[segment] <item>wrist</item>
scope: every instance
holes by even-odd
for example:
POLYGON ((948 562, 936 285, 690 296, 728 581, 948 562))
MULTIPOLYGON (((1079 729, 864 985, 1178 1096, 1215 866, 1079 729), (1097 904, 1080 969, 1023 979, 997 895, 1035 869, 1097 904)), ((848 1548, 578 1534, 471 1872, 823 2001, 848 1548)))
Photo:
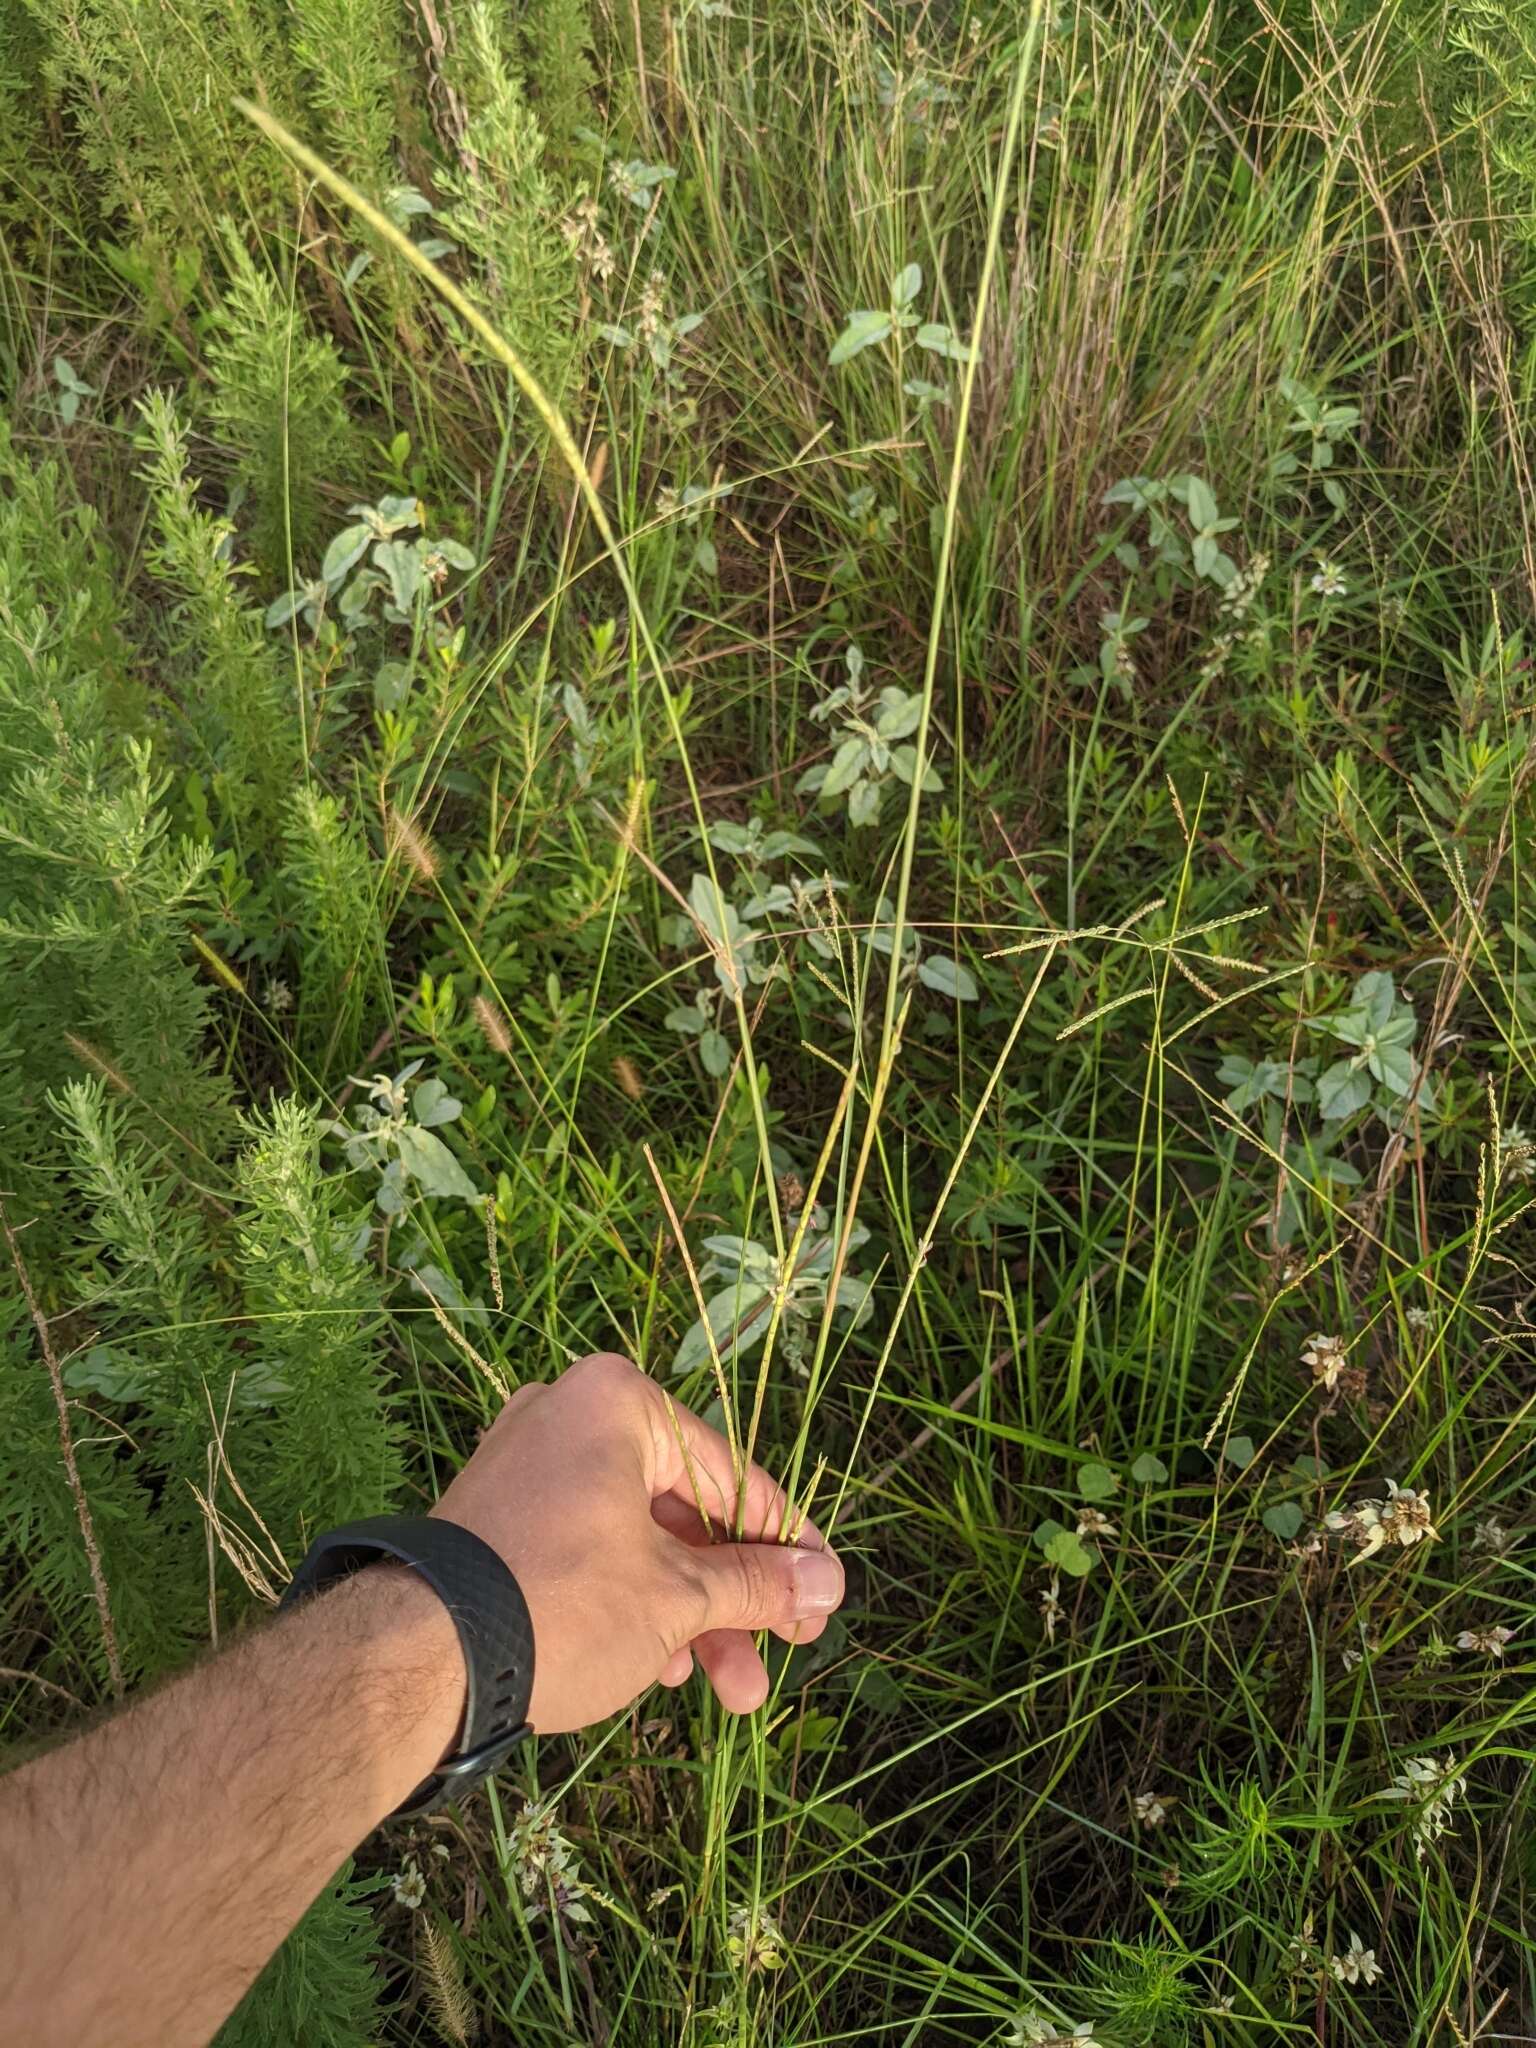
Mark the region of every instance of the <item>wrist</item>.
POLYGON ((464 1722, 468 1681, 464 1651, 454 1619, 441 1597, 409 1566, 380 1559, 328 1589, 312 1610, 319 1628, 345 1641, 358 1680, 356 1695, 360 1742, 382 1771, 386 1789, 380 1819, 457 1748, 464 1722))

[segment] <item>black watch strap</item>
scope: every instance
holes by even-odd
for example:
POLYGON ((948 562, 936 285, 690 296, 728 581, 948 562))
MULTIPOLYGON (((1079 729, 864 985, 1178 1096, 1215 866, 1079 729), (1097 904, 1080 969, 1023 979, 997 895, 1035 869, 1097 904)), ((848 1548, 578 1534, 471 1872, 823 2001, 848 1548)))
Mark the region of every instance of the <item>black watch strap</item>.
POLYGON ((526 1720, 534 1673, 533 1629, 526 1602, 513 1574, 491 1546, 462 1526, 439 1517, 383 1517, 354 1522, 321 1535, 312 1545, 279 1603, 284 1609, 372 1562, 392 1558, 410 1567, 432 1587, 452 1613, 464 1652, 467 1676, 466 1709, 459 1748, 397 1808, 391 1818, 413 1818, 460 1797, 484 1776, 499 1768, 531 1731, 526 1720))

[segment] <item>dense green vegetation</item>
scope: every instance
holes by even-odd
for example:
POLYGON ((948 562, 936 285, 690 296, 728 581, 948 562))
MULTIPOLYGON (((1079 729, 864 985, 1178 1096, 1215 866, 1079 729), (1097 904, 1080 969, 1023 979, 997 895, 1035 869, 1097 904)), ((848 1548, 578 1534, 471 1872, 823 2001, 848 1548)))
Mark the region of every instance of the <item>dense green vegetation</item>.
POLYGON ((259 1614, 321 1524, 430 1498, 514 1383, 618 1346, 782 1471, 851 1560, 851 1606, 751 1723, 727 1723, 696 1684, 578 1742, 545 1743, 454 1819, 372 1841, 231 2022, 229 2042, 775 2043, 1468 2043, 1535 2032, 1530 1614, 1536 950, 1523 905, 1533 823, 1536 16, 1511 7, 1009 8, 978 0, 907 16, 793 0, 530 0, 1 0, 0 482, 0 1515, 6 1535, 0 1711, 18 1751, 259 1614))

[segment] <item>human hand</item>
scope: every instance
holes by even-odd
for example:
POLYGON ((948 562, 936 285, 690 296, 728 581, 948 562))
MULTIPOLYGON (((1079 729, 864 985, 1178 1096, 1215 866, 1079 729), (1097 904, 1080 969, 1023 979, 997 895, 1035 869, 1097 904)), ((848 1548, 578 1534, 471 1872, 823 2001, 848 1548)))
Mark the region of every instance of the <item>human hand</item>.
POLYGON ((741 1540, 735 1541, 739 1492, 726 1441, 621 1356, 600 1353, 581 1360, 552 1385, 519 1388, 434 1510, 470 1529, 500 1553, 520 1582, 535 1628, 535 1678, 529 1720, 540 1734, 573 1731, 628 1705, 651 1683, 683 1684, 697 1659, 725 1708, 746 1713, 763 1704, 769 1681, 751 1633, 767 1627, 790 1643, 814 1640, 844 1596, 844 1570, 813 1525, 789 1518, 795 1543, 777 1542, 788 1508, 783 1490, 754 1464, 743 1478, 741 1540))

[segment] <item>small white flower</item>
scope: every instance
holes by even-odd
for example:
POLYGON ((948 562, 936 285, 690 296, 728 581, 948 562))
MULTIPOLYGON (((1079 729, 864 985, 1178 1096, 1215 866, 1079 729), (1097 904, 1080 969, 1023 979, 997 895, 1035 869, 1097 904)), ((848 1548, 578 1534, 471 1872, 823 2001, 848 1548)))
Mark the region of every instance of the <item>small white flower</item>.
POLYGON ((1315 1381, 1331 1394, 1347 1364, 1348 1344, 1343 1337, 1315 1333, 1306 1340, 1301 1353, 1302 1362, 1310 1367, 1315 1381))
POLYGON ((1364 1660, 1364 1651, 1356 1646, 1345 1649, 1341 1654, 1341 1660, 1344 1671, 1347 1673, 1357 1668, 1364 1660))
POLYGON ((775 1919, 764 1907, 753 1908, 739 1907, 732 1910, 729 1918, 726 1945, 731 1962, 744 1976, 759 1970, 778 1970, 785 1962, 783 1936, 775 1919))
POLYGON ((1507 1124, 1499 1134, 1498 1147, 1501 1176, 1508 1178, 1526 1180, 1536 1179, 1536 1143, 1518 1124, 1507 1124))
POLYGON ((1047 1641, 1054 1644, 1056 1630, 1065 1618, 1064 1608, 1059 1597, 1059 1579, 1054 1573, 1040 1598, 1040 1611, 1047 1641))
POLYGON ((1374 1950, 1364 1946, 1357 1934, 1351 1932, 1348 1950, 1342 1953, 1329 1956, 1328 1969, 1339 1983, 1373 1985, 1383 1974, 1374 1950))
POLYGON ((1494 1625, 1471 1629, 1462 1631, 1456 1638, 1456 1647, 1463 1651, 1502 1659, 1506 1645, 1513 1639, 1514 1631, 1506 1627, 1494 1625))
POLYGON ((1475 1550, 1483 1550, 1495 1555, 1503 1555, 1510 1546, 1510 1535, 1504 1525, 1493 1515, 1475 1525, 1471 1547, 1475 1550))
POLYGON ((1116 1524, 1099 1510, 1091 1506, 1080 1508, 1077 1512, 1077 1534, 1080 1539, 1099 1540, 1111 1538, 1117 1534, 1116 1524))
POLYGON ((1340 569, 1329 557, 1317 556, 1315 572, 1310 579, 1310 587, 1314 593, 1327 597, 1347 595, 1347 585, 1340 569))
POLYGON ((1416 1857, 1422 1861, 1429 1845, 1450 1827, 1454 1802, 1466 1792, 1466 1777, 1460 1774, 1455 1754, 1447 1753, 1443 1762, 1432 1756, 1410 1758, 1381 1796, 1417 1805, 1418 1811, 1413 1823, 1416 1857))
POLYGON ((559 1828, 553 1805, 546 1801, 537 1805, 525 1801, 519 1819, 512 1829, 512 1856, 529 1919, 538 1916, 552 1901, 557 1918, 572 1923, 590 1922, 593 1914, 584 1902, 588 1897, 601 1900, 578 1874, 574 1850, 559 1828))
POLYGON ((1056 2023, 1035 2010, 1020 2013, 1004 2039, 1005 2048, 1098 2048, 1087 2021, 1076 2025, 1069 2022, 1056 2023))
POLYGON ((1158 1828, 1166 1824, 1177 1801, 1175 1795, 1144 1791, 1134 1795, 1133 1805, 1136 1821, 1149 1828, 1158 1828))
POLYGON ((1405 1320, 1408 1327, 1415 1332, 1421 1333, 1432 1327, 1433 1317, 1431 1309, 1421 1305, 1416 1305, 1408 1308, 1405 1313, 1405 1320))
POLYGON ((273 1014, 284 1014, 293 1008, 293 991, 286 981, 278 977, 269 977, 264 984, 263 997, 266 1009, 273 1014))
POLYGON ((1358 1563, 1376 1554, 1389 1542, 1407 1548, 1426 1540, 1436 1540, 1439 1533, 1433 1524, 1431 1506, 1427 1493, 1403 1487, 1388 1479, 1388 1500, 1364 1500, 1345 1510, 1333 1510, 1325 1517, 1325 1527, 1332 1533, 1347 1536, 1359 1549, 1358 1563))
POLYGON ((423 1873, 412 1860, 390 1880, 395 1901, 413 1911, 420 1908, 426 1897, 426 1883, 423 1873))

